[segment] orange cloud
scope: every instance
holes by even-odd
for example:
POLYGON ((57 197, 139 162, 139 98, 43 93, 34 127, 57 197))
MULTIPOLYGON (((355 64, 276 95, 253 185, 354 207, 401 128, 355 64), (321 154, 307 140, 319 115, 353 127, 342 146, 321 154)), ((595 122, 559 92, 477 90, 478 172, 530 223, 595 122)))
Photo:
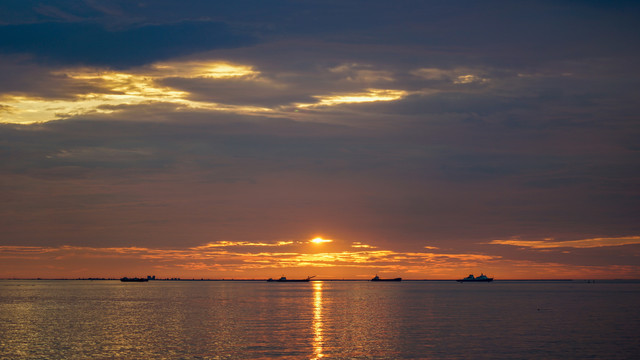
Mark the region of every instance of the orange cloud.
POLYGON ((351 247, 356 248, 369 248, 374 249, 378 247, 374 246, 373 246, 361 243, 362 242, 353 242, 351 246, 351 247))
POLYGON ((522 240, 518 239, 504 240, 493 240, 488 244, 507 245, 525 247, 536 249, 567 248, 593 248, 617 246, 640 244, 640 236, 628 236, 630 237, 606 238, 594 238, 577 240, 563 241, 554 241, 553 239, 537 240, 522 240))
MULTIPOLYGON (((292 277, 312 274, 327 278, 369 278, 372 273, 404 275, 409 278, 450 279, 470 273, 485 272, 502 279, 563 278, 630 278, 640 276, 640 267, 616 265, 604 266, 587 266, 506 259, 500 256, 469 253, 406 252, 359 247, 344 251, 308 253, 308 243, 283 241, 274 243, 222 241, 188 248, 104 247, 61 246, 55 247, 20 246, 0 246, 0 277, 84 276, 81 274, 94 274, 100 276, 124 276, 133 272, 153 272, 168 277, 191 277, 226 278, 233 272, 235 278, 258 278, 272 276, 275 270, 278 274, 285 273, 292 277), (269 248, 285 246, 287 251, 263 251, 262 246, 269 248), (253 247, 258 247, 259 251, 247 251, 253 247)), ((640 239, 636 237, 609 239, 590 239, 566 242, 540 241, 532 243, 538 248, 569 243, 575 247, 593 247, 597 244, 611 246, 622 244, 636 244, 640 239)), ((522 242, 518 240, 493 241, 492 243, 516 246, 522 242)), ((529 246, 532 242, 524 242, 529 246)))
MULTIPOLYGON (((290 241, 282 241, 275 243, 260 243, 223 241, 184 249, 160 249, 137 247, 109 247, 103 248, 74 246, 46 247, 22 246, 0 246, 0 258, 17 258, 46 261, 72 261, 82 259, 126 259, 151 262, 157 264, 173 264, 173 267, 194 270, 202 270, 231 271, 245 269, 266 269, 290 267, 309 267, 328 268, 333 267, 356 268, 390 268, 415 269, 436 264, 441 264, 453 262, 465 263, 498 260, 499 256, 471 254, 439 254, 427 252, 409 253, 397 252, 389 250, 377 250, 364 246, 362 250, 350 251, 314 253, 294 252, 250 252, 230 251, 223 248, 243 246, 251 247, 255 246, 274 247, 292 245, 304 249, 304 243, 295 244, 290 241)), ((364 244, 354 244, 360 247, 364 244)))
POLYGON ((242 241, 217 241, 219 242, 210 243, 200 246, 191 249, 201 250, 209 248, 228 247, 248 246, 267 247, 275 247, 289 245, 293 244, 293 241, 279 241, 275 243, 248 242, 242 241))

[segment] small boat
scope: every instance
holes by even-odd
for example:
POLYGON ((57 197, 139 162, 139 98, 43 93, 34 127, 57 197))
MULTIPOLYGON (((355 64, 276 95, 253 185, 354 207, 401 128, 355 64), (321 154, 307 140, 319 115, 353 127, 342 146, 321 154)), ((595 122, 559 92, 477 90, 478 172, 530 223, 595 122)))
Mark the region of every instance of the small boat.
POLYGON ((309 282, 314 276, 310 276, 305 279, 288 279, 284 276, 283 276, 278 279, 269 278, 267 281, 268 282, 309 282))
POLYGON ((493 281, 493 278, 490 278, 485 275, 481 273, 481 275, 477 277, 473 277, 475 276, 472 274, 465 278, 456 280, 458 282, 489 282, 493 281))
POLYGON ((138 278, 136 277, 132 278, 124 277, 119 280, 122 282, 148 282, 148 278, 138 278))
POLYGON ((400 281, 403 279, 401 278, 395 278, 383 279, 376 275, 375 277, 370 280, 373 281, 400 281))

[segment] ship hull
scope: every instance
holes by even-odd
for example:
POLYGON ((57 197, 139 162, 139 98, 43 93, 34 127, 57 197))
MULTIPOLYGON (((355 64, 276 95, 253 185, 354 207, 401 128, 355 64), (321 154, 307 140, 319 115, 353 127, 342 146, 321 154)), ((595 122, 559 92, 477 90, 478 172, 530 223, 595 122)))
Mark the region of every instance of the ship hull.
POLYGON ((310 280, 311 279, 306 279, 288 280, 290 279, 285 280, 275 279, 277 280, 270 279, 266 281, 269 282, 309 282, 310 280))
POLYGON ((394 278, 392 279, 373 279, 370 281, 376 281, 374 282, 383 281, 400 281, 403 279, 401 278, 394 278))
POLYGON ((456 281, 461 283, 464 282, 492 282, 493 280, 493 278, 489 278, 487 279, 464 279, 456 280, 456 281))

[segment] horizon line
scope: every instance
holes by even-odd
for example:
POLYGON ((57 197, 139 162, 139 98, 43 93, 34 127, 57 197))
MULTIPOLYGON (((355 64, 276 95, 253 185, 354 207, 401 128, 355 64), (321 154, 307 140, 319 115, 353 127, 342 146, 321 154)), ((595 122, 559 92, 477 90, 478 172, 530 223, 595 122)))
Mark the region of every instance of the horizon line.
MULTIPOLYGON (((556 278, 512 279, 494 279, 493 281, 503 282, 510 281, 551 281, 556 282, 587 281, 640 281, 640 278, 556 278)), ((97 281, 111 281, 120 280, 122 277, 57 277, 53 278, 35 277, 2 277, 0 280, 27 280, 31 281, 60 280, 74 280, 97 281)), ((149 281, 266 281, 270 278, 195 278, 168 277, 164 278, 149 279, 149 281)), ((351 282, 356 281, 371 281, 371 279, 347 278, 316 278, 309 281, 347 281, 351 282)), ((422 279, 402 278, 402 281, 455 281, 459 280, 458 278, 452 279, 422 279)))

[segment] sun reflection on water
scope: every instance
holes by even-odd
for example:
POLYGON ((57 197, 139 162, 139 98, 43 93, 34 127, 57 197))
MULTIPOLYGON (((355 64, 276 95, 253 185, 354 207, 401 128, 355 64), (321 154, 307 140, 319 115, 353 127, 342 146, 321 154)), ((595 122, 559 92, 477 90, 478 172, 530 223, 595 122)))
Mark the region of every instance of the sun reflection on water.
POLYGON ((323 331, 322 324, 323 320, 322 315, 322 290, 323 282, 319 281, 313 281, 313 292, 314 296, 313 305, 313 324, 312 322, 314 338, 313 343, 314 357, 311 359, 319 359, 323 357, 323 331))

